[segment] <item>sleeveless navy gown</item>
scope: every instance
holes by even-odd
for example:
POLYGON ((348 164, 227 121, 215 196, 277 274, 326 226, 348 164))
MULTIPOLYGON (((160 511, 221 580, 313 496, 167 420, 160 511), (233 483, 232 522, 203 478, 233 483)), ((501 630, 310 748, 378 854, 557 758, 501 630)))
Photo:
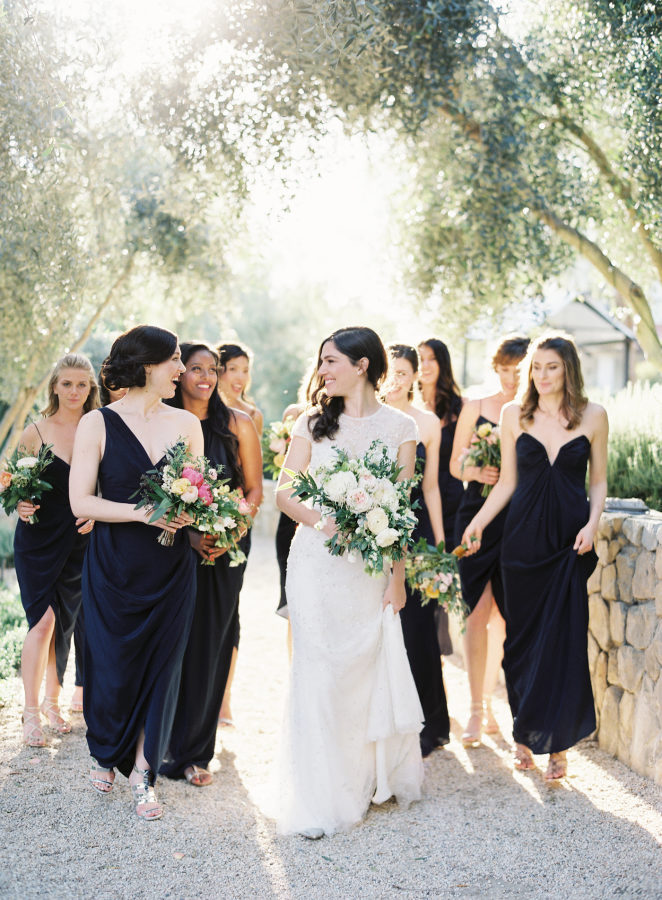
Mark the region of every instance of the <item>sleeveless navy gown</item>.
MULTIPOLYGON (((471 612, 476 607, 486 586, 490 581, 493 594, 499 609, 503 616, 504 599, 500 557, 502 536, 508 508, 506 506, 483 531, 480 550, 476 554, 459 559, 458 564, 463 598, 471 612)), ((481 497, 482 483, 471 481, 465 490, 456 514, 455 533, 456 544, 460 543, 465 529, 483 505, 486 498, 481 497)), ((475 429, 484 423, 497 424, 479 414, 475 424, 475 429)))
MULTIPOLYGON (((229 673, 237 625, 237 612, 245 565, 230 567, 228 554, 218 557, 214 566, 202 566, 200 556, 192 550, 197 566, 197 588, 193 621, 184 657, 176 711, 169 745, 160 773, 174 778, 183 777, 185 768, 192 765, 206 768, 214 755, 218 718, 229 673)), ((211 427, 208 420, 201 421, 205 442, 205 455, 219 471, 222 477, 228 477, 233 470, 228 464, 228 452, 220 437, 211 427)), ((230 481, 230 486, 235 489, 239 484, 236 478, 230 481)), ((245 553, 247 535, 241 543, 245 553)))
POLYGON ((514 739, 538 754, 561 752, 593 732, 596 726, 587 655, 588 608, 586 582, 598 562, 594 550, 580 556, 572 549, 577 533, 589 520, 589 504, 584 487, 591 442, 582 434, 563 444, 555 460, 551 464, 544 446, 530 434, 524 431, 516 441, 518 484, 510 503, 502 544, 502 565, 505 589, 506 637, 503 662, 514 725, 514 739))
MULTIPOLYGON (((420 592, 412 590, 406 582, 407 602, 400 615, 404 640, 410 665, 425 718, 420 736, 421 752, 425 758, 437 747, 445 745, 449 740, 450 725, 439 648, 435 618, 436 602, 432 601, 422 606, 420 592)), ((434 539, 419 484, 412 491, 411 500, 419 499, 420 506, 415 510, 418 522, 413 534, 413 542, 423 537, 433 546, 434 539)), ((417 446, 417 457, 425 461, 425 446, 421 442, 417 446)))
MULTIPOLYGON (((176 706, 182 662, 194 609, 195 587, 195 562, 185 529, 176 533, 174 547, 162 547, 158 542, 158 529, 144 524, 96 522, 83 569, 83 592, 86 628, 84 714, 88 728, 87 739, 91 755, 105 768, 115 767, 128 777, 134 764, 136 744, 142 727, 145 731, 144 753, 152 771, 157 772, 167 746, 176 706)), ((103 499, 133 504, 137 501, 131 495, 138 489, 141 473, 154 467, 144 447, 118 414, 106 407, 99 410, 105 421, 106 435, 105 451, 99 467, 99 480, 103 499)))
MULTIPOLYGON (((457 419, 441 426, 441 437, 439 455, 439 466, 438 481, 442 504, 442 511, 446 551, 452 550, 455 545, 455 521, 457 512, 464 493, 464 486, 462 481, 452 476, 449 470, 457 419)), ((445 655, 451 655, 453 651, 449 630, 448 615, 442 607, 437 606, 435 616, 440 654, 445 655)))
POLYGON ((53 609, 55 616, 55 647, 57 678, 62 685, 68 659, 72 635, 81 604, 81 576, 84 558, 90 535, 79 535, 75 525, 75 518, 69 504, 69 465, 57 455, 44 472, 44 479, 54 488, 42 494, 36 522, 31 525, 18 520, 14 538, 14 550, 15 566, 22 602, 30 630, 40 621, 49 606, 53 609))

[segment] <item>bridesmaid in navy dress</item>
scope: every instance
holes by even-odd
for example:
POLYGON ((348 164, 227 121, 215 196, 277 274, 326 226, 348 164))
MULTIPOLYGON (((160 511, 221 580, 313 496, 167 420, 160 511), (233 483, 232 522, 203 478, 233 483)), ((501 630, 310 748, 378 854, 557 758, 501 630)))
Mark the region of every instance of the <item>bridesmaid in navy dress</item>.
MULTIPOLYGON (((253 421, 259 437, 262 435, 264 420, 263 414, 254 403, 248 392, 250 388, 251 378, 252 352, 237 343, 221 343, 217 349, 220 362, 219 369, 218 388, 224 403, 229 407, 247 413, 253 421)), ((232 661, 219 717, 219 725, 226 727, 233 727, 234 723, 231 710, 231 693, 238 654, 238 649, 240 638, 240 628, 239 605, 237 605, 234 624, 233 651, 232 661)), ((249 554, 251 534, 247 535, 245 553, 249 554)))
MULTIPOLYGON (((192 786, 201 787, 211 783, 212 776, 207 767, 214 754, 219 714, 233 655, 234 625, 245 565, 231 566, 226 552, 214 547, 212 537, 189 528, 189 540, 201 559, 215 559, 214 567, 198 565, 195 611, 183 663, 177 706, 168 750, 160 772, 170 777, 185 777, 192 786)), ((226 407, 217 390, 219 355, 202 341, 181 344, 182 361, 186 368, 170 405, 190 411, 200 419, 204 436, 204 453, 223 478, 229 478, 230 488, 242 487, 253 516, 257 513, 262 497, 262 461, 260 443, 255 426, 248 414, 226 407)))
POLYGON ((194 609, 195 585, 195 561, 186 532, 177 533, 192 521, 187 514, 149 524, 150 510, 134 508, 141 475, 164 460, 165 450, 182 437, 195 457, 203 454, 204 444, 200 421, 193 414, 164 405, 162 399, 174 396, 177 381, 184 370, 176 335, 158 327, 141 325, 116 338, 102 372, 109 389, 129 388, 125 398, 82 418, 74 447, 70 491, 72 508, 77 515, 94 517, 97 523, 83 568, 83 593, 86 622, 84 713, 88 728, 87 738, 94 765, 89 778, 97 791, 107 794, 113 787, 116 767, 129 778, 137 815, 150 821, 161 817, 162 811, 152 786, 168 744, 177 698, 182 661, 194 609), (173 547, 162 546, 157 539, 160 528, 176 534, 173 547), (96 495, 98 481, 102 496, 96 495))
POLYGON ((28 426, 21 436, 20 444, 36 456, 42 443, 51 444, 54 457, 43 476, 53 489, 44 493, 39 504, 24 502, 18 504, 19 523, 16 528, 14 542, 15 568, 29 629, 22 651, 21 670, 25 693, 25 708, 23 716, 23 739, 29 747, 45 746, 40 713, 46 716, 51 727, 60 734, 70 733, 71 727, 59 711, 59 696, 67 664, 72 634, 81 603, 81 575, 83 560, 93 521, 86 516, 75 518, 69 503, 69 466, 77 427, 84 413, 98 407, 98 391, 92 367, 87 357, 70 353, 58 361, 49 380, 47 406, 42 412, 45 418, 41 423, 28 426), (46 672, 45 697, 40 708, 38 695, 46 672), (36 511, 38 520, 31 524, 28 520, 36 511))
MULTIPOLYGON (((446 344, 439 339, 431 338, 421 343, 418 348, 421 365, 420 369, 419 384, 425 409, 435 413, 441 424, 441 439, 439 451, 438 482, 442 501, 444 534, 448 549, 453 549, 455 537, 455 522, 456 514, 464 492, 463 481, 450 474, 449 468, 457 420, 463 404, 459 389, 454 379, 450 355, 446 344)), ((443 608, 437 607, 435 613, 439 646, 441 655, 451 655, 453 651, 448 624, 448 616, 443 608)))
MULTIPOLYGON (((466 621, 465 644, 465 657, 471 696, 471 714, 462 738, 465 747, 480 746, 483 728, 486 733, 495 733, 499 730, 491 709, 491 697, 496 685, 502 660, 506 626, 503 617, 503 591, 500 561, 501 540, 505 518, 505 510, 490 525, 483 536, 480 554, 458 560, 463 598, 471 611, 466 621)), ((485 502, 480 492, 485 484, 495 485, 499 477, 499 468, 462 466, 461 454, 469 445, 473 432, 485 422, 497 425, 503 405, 513 400, 519 383, 519 367, 528 347, 528 337, 510 336, 501 341, 492 359, 492 366, 500 380, 500 392, 489 396, 466 402, 458 420, 450 468, 451 474, 467 479, 468 485, 457 513, 455 538, 458 544, 467 525, 485 502)))
MULTIPOLYGON (((81 713, 83 708, 84 665, 85 645, 84 611, 81 604, 75 625, 74 634, 75 656, 75 686, 70 706, 72 712, 81 713)), ((104 384, 100 373, 98 386, 100 406, 105 406, 120 399, 126 395, 127 387, 116 391, 109 391, 104 384)), ((67 487, 67 503, 68 501, 68 485, 67 487)))
POLYGON ((531 351, 527 386, 520 405, 511 403, 502 413, 502 464, 500 480, 485 504, 467 528, 462 539, 474 549, 478 548, 486 525, 509 503, 502 548, 507 633, 504 660, 509 701, 514 720, 515 766, 521 770, 535 767, 532 753, 549 753, 546 781, 562 779, 567 773, 566 750, 595 730, 594 706, 587 657, 588 604, 586 583, 598 560, 593 545, 606 494, 608 421, 605 410, 585 398, 579 358, 573 341, 565 335, 547 334, 537 340, 531 351), (585 489, 587 463, 590 471, 588 500, 585 489))
MULTIPOLYGON (((429 544, 436 545, 445 538, 438 480, 438 458, 440 442, 440 421, 433 413, 417 409, 412 403, 418 366, 418 353, 414 347, 400 344, 388 346, 389 367, 387 383, 384 389, 386 402, 415 419, 420 437, 416 450, 417 458, 423 466, 422 482, 413 489, 411 499, 420 501, 415 511, 418 521, 413 537, 414 542, 424 537, 429 544)), ((435 619, 436 602, 422 605, 420 592, 414 591, 405 583, 407 602, 400 614, 405 645, 410 665, 425 718, 423 729, 420 734, 421 755, 426 758, 435 748, 449 743, 450 726, 435 619)))

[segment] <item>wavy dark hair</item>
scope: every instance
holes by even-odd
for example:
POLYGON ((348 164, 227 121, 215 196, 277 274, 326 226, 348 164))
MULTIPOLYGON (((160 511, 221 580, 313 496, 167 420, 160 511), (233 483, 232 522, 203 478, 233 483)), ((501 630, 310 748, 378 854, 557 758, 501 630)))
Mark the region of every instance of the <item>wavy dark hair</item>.
MULTIPOLYGON (((369 363, 366 373, 367 379, 377 391, 387 371, 388 361, 382 341, 374 330, 363 326, 338 329, 322 341, 317 356, 317 371, 322 363, 322 351, 326 343, 332 342, 340 353, 349 358, 353 365, 363 358, 367 358, 369 363)), ((315 410, 311 416, 309 425, 314 441, 321 441, 324 437, 333 438, 338 431, 339 417, 344 410, 344 397, 329 397, 323 384, 318 384, 311 394, 311 404, 315 410)))
MULTIPOLYGON (((207 410, 207 420, 212 431, 219 437, 226 451, 228 466, 230 471, 225 472, 224 476, 230 477, 233 484, 243 484, 243 475, 239 458, 239 440, 229 427, 235 420, 235 416, 231 409, 224 403, 218 390, 214 390, 210 395, 207 410)), ((182 357, 182 363, 186 366, 192 355, 199 351, 208 352, 213 358, 218 369, 219 363, 219 355, 210 345, 203 341, 183 342, 180 346, 182 357)), ((166 399, 165 403, 176 408, 184 409, 181 383, 177 383, 174 397, 166 399)))
MULTIPOLYGON (((403 344, 391 344, 386 348, 388 356, 393 359, 401 358, 406 360, 411 364, 414 374, 417 374, 419 367, 419 357, 416 348, 412 346, 403 344)), ((414 394, 414 389, 412 384, 408 392, 408 400, 412 401, 414 394)))
MULTIPOLYGON (((227 364, 233 359, 244 358, 251 364, 253 356, 250 350, 239 344, 227 343, 220 343, 217 348, 217 354, 219 358, 219 367, 222 373, 227 368, 227 364)), ((243 390, 240 398, 252 406, 256 407, 255 401, 251 397, 248 392, 251 382, 249 376, 249 382, 243 390)))
POLYGON ((449 350, 444 342, 436 338, 431 338, 421 342, 418 347, 425 346, 432 350, 439 368, 439 373, 435 387, 434 410, 440 421, 447 424, 457 418, 462 408, 462 399, 460 391, 454 377, 449 350))
POLYGON ((561 411, 568 422, 566 429, 571 431, 580 424, 588 399, 584 392, 584 385, 579 356, 575 343, 569 335, 558 332, 546 332, 531 344, 527 358, 527 384, 522 395, 519 421, 522 427, 533 422, 535 412, 538 407, 539 395, 533 381, 532 372, 533 357, 537 350, 551 350, 557 353, 561 359, 564 369, 564 390, 561 411))
POLYGON ((121 388, 144 387, 146 383, 146 366, 162 364, 175 353, 178 341, 177 335, 166 329, 149 325, 139 325, 121 334, 114 342, 108 356, 102 365, 100 376, 102 381, 109 390, 117 390, 121 388))

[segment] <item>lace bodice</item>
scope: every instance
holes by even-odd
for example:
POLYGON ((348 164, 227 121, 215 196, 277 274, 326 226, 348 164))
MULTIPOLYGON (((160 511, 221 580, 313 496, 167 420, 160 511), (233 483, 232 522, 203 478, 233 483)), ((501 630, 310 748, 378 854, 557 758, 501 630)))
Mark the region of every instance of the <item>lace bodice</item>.
POLYGON ((324 438, 320 441, 314 441, 308 427, 310 420, 307 413, 303 413, 297 420, 293 429, 293 436, 303 437, 311 443, 311 468, 330 462, 334 457, 333 448, 338 447, 347 451, 351 457, 356 458, 364 454, 374 440, 381 439, 387 447, 391 458, 395 460, 400 446, 407 441, 417 442, 418 438, 417 426, 413 418, 389 406, 381 405, 373 415, 361 417, 352 417, 342 413, 339 419, 339 429, 332 439, 324 438))

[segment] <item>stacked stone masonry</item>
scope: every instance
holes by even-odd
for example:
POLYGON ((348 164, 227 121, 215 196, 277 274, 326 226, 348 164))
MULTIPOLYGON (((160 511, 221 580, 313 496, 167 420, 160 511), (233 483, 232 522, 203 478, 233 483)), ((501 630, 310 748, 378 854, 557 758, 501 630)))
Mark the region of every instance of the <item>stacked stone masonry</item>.
POLYGON ((601 516, 596 545, 599 562, 588 583, 589 601, 588 655, 595 699, 598 725, 597 734, 600 746, 635 770, 662 784, 662 608, 662 514, 650 511, 634 514, 626 510, 612 509, 601 516))

